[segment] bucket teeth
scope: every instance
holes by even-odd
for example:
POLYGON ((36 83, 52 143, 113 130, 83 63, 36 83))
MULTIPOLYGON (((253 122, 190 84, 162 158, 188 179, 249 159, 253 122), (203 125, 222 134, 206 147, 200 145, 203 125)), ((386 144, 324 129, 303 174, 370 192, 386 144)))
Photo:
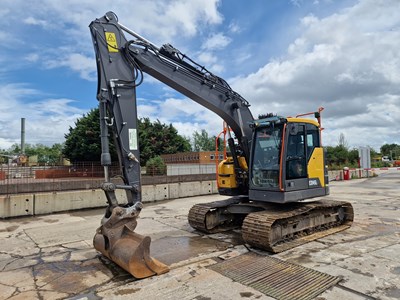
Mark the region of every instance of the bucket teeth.
POLYGON ((168 266, 151 257, 150 254, 150 248, 151 238, 147 236, 143 236, 134 232, 136 225, 137 214, 132 214, 132 212, 125 208, 119 207, 114 209, 110 217, 103 219, 102 224, 98 229, 93 241, 95 249, 100 252, 128 272, 133 276, 138 279, 144 278, 165 273, 169 271, 168 266))

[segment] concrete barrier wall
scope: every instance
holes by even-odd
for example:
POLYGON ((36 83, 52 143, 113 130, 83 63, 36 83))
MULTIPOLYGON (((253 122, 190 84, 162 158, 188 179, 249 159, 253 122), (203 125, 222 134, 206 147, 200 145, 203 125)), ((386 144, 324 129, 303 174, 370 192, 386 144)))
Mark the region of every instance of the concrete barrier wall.
MULTIPOLYGON (((53 213, 58 212, 76 210, 87 208, 105 207, 107 203, 104 193, 101 189, 88 189, 84 190, 48 192, 42 193, 12 194, 7 196, 0 196, 0 218, 4 218, 22 216, 29 216, 53 213)), ((217 182, 214 180, 173 183, 164 183, 142 186, 142 200, 144 203, 179 198, 218 193, 217 182)), ((350 170, 350 178, 369 177, 373 176, 372 171, 350 170)), ((343 180, 343 171, 329 171, 329 180, 343 180)), ((126 203, 126 194, 124 190, 117 190, 117 198, 120 203, 126 203)))
POLYGON ((60 192, 54 193, 42 193, 34 194, 34 214, 36 215, 45 214, 63 211, 78 210, 78 209, 100 207, 106 205, 106 201, 103 190, 83 190, 81 191, 60 192))
MULTIPOLYGON (((104 192, 100 189, 92 189, 88 190, 50 192, 27 194, 16 194, 5 196, 0 196, 0 218, 7 218, 11 217, 39 215, 65 211, 69 211, 89 208, 106 207, 107 203, 104 192)), ((142 185, 142 199, 143 203, 172 199, 194 196, 219 193, 215 181, 197 181, 195 182, 188 182, 152 185, 142 185)), ((126 194, 124 190, 116 190, 118 202, 122 204, 127 202, 126 198, 126 194)))
POLYGON ((30 194, 17 194, 12 197, 4 196, 0 197, 0 218, 14 217, 21 216, 30 216, 34 215, 34 195, 30 194))

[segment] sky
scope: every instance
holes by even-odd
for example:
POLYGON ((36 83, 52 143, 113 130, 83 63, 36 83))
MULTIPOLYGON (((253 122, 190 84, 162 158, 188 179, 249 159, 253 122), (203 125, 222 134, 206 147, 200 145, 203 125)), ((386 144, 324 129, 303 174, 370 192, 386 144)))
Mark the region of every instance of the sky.
MULTIPOLYGON (((342 133, 349 147, 370 146, 379 151, 383 144, 400 143, 400 0, 139 0, 115 0, 111 1, 85 0, 56 1, 52 0, 0 0, 0 37, 2 44, 0 51, 0 149, 7 149, 16 143, 20 143, 21 118, 26 118, 26 143, 50 145, 64 142, 66 134, 77 119, 96 107, 97 73, 92 42, 88 26, 90 22, 111 10, 117 14, 119 22, 159 46, 168 42, 194 60, 225 80, 250 103, 253 116, 271 112, 285 117, 318 110, 322 106, 323 144, 336 146, 342 133)), ((222 129, 222 120, 216 115, 147 75, 137 90, 138 117, 148 117, 174 126, 182 136, 192 137, 193 132, 204 129, 211 135, 217 135, 222 129)))

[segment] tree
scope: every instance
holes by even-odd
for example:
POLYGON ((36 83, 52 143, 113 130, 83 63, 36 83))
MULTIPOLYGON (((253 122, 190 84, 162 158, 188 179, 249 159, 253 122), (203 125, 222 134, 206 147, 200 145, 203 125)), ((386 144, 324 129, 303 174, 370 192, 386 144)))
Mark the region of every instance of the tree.
POLYGON ((345 138, 345 135, 342 133, 340 133, 338 142, 338 146, 340 146, 346 149, 347 151, 349 147, 348 148, 348 143, 345 138))
POLYGON ((357 166, 358 168, 359 157, 359 153, 358 149, 355 149, 355 148, 349 151, 348 152, 348 162, 353 166, 357 166))
POLYGON ((379 155, 378 154, 373 148, 368 146, 370 148, 370 152, 371 160, 373 160, 371 159, 375 157, 379 155))
MULTIPOLYGON (((178 134, 176 129, 171 125, 162 124, 159 120, 151 122, 149 118, 138 119, 138 133, 140 156, 140 160, 142 167, 151 158, 164 154, 171 154, 179 152, 185 152, 190 151, 190 144, 188 140, 178 134)), ((93 109, 86 115, 84 115, 75 122, 75 128, 69 127, 69 133, 65 135, 66 140, 63 150, 63 155, 73 161, 99 161, 101 156, 100 126, 99 125, 99 109, 93 109)), ((110 151, 113 161, 117 161, 117 156, 112 138, 110 140, 110 151)))
POLYGON ((332 146, 327 146, 326 149, 326 157, 327 163, 330 167, 331 166, 334 164, 335 164, 336 160, 335 152, 334 151, 334 147, 332 146))
MULTIPOLYGON (((209 137, 208 132, 207 134, 206 130, 202 129, 200 133, 196 131, 193 134, 193 150, 197 152, 202 151, 215 151, 216 145, 215 146, 216 140, 216 136, 209 137)), ((222 151, 223 147, 223 141, 220 137, 219 139, 218 146, 218 150, 222 151)))
POLYGON ((392 144, 385 144, 381 146, 380 150, 382 155, 385 156, 389 156, 390 158, 397 159, 398 156, 400 156, 400 145, 394 143, 392 144))
POLYGON ((344 146, 340 145, 334 147, 332 146, 328 146, 327 149, 327 161, 330 166, 334 165, 339 166, 344 164, 348 162, 349 152, 344 146))
MULTIPOLYGON (((99 109, 93 109, 86 115, 84 115, 75 122, 75 127, 69 127, 69 133, 65 134, 65 143, 62 152, 65 157, 72 161, 99 161, 101 156, 100 126, 99 125, 99 109)), ((113 143, 111 141, 110 150, 113 160, 117 160, 117 157, 113 143)))
POLYGON ((15 144, 12 145, 8 150, 9 153, 15 154, 19 154, 21 153, 21 149, 20 144, 15 143, 15 144))
MULTIPOLYGON (((58 164, 62 155, 62 149, 63 145, 58 143, 51 145, 53 146, 48 146, 38 143, 40 144, 25 144, 25 153, 29 157, 33 156, 37 156, 37 160, 39 163, 54 164, 58 164)), ((21 149, 19 144, 14 144, 7 152, 16 155, 21 154, 21 149)))
POLYGON ((190 143, 188 139, 179 135, 171 123, 170 125, 163 124, 158 120, 152 123, 149 118, 140 118, 138 123, 139 131, 139 142, 141 161, 142 166, 151 158, 165 154, 172 154, 182 152, 187 152, 191 150, 190 143))

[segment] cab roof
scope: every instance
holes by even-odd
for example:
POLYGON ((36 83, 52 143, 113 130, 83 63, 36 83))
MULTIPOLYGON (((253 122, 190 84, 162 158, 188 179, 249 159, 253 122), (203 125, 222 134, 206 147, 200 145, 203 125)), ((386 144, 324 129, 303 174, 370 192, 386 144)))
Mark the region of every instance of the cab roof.
POLYGON ((272 123, 278 125, 276 124, 291 123, 305 123, 312 124, 320 128, 320 124, 315 120, 307 118, 303 118, 287 117, 287 118, 280 116, 273 116, 271 117, 263 118, 258 120, 254 120, 251 125, 255 127, 261 127, 268 126, 272 123))

